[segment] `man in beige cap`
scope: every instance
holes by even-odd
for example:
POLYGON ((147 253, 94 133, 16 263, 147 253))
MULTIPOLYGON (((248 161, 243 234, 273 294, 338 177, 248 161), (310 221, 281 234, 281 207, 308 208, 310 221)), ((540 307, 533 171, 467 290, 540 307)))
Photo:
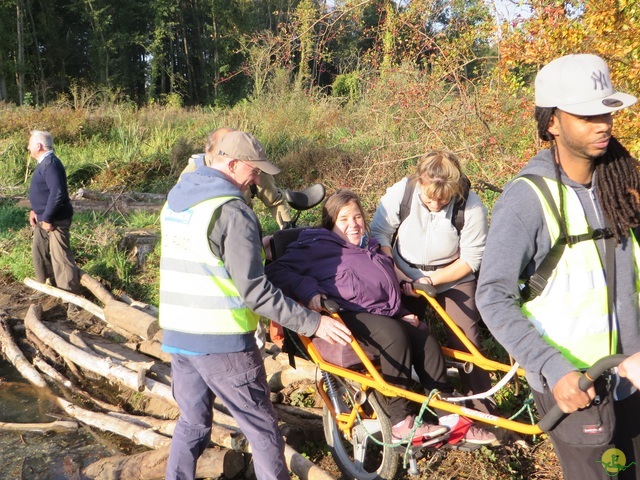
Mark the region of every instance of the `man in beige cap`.
POLYGON ((637 240, 640 233, 640 176, 637 162, 613 135, 613 112, 632 106, 637 100, 634 96, 614 91, 606 62, 595 54, 564 55, 540 69, 535 82, 535 115, 539 139, 549 142, 550 148, 540 151, 506 187, 494 207, 475 299, 485 322, 495 337, 525 370, 539 412, 542 416, 557 404, 566 416, 549 432, 566 480, 607 479, 610 472, 620 479, 640 479, 640 395, 628 382, 613 374, 597 380, 594 387, 582 392, 578 384, 582 372, 604 356, 616 353, 632 354, 640 350, 640 313, 638 306, 640 251, 637 240), (619 459, 615 473, 602 467, 612 459, 604 454, 615 449, 619 459))
POLYGON ((254 336, 260 314, 306 336, 315 335, 332 343, 347 344, 351 333, 338 321, 298 305, 270 283, 264 273, 260 224, 255 214, 243 199, 243 193, 260 180, 260 173, 277 174, 280 170, 268 161, 261 143, 247 132, 234 131, 225 134, 207 160, 208 166, 199 167, 197 172, 185 175, 170 192, 161 214, 162 236, 160 270, 160 324, 163 329, 163 349, 172 355, 173 393, 181 412, 173 437, 167 468, 167 479, 194 479, 197 460, 210 442, 213 400, 219 397, 236 420, 251 445, 257 479, 290 479, 284 456, 284 444, 270 399, 265 370, 254 336))
MULTIPOLYGON (((274 176, 261 171, 259 185, 255 185, 244 193, 245 200, 251 207, 253 197, 257 197, 269 210, 271 214, 278 224, 281 229, 286 222, 288 222, 292 219, 285 198, 283 191, 276 186, 274 176)), ((185 173, 192 172, 196 170, 198 166, 207 164, 207 157, 211 158, 213 154, 217 153, 216 149, 221 138, 228 133, 235 131, 234 129, 226 127, 221 127, 210 133, 208 137, 204 154, 196 154, 189 158, 188 164, 182 172, 180 178, 185 173)))

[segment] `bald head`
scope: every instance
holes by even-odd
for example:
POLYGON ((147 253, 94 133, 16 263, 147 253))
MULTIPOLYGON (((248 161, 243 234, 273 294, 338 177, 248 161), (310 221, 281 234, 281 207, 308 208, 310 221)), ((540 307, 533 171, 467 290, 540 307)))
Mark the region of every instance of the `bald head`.
POLYGON ((217 153, 217 148, 220 141, 224 135, 231 132, 236 131, 235 129, 226 127, 222 127, 217 129, 210 133, 207 139, 205 150, 205 162, 209 167, 213 162, 213 158, 217 153))

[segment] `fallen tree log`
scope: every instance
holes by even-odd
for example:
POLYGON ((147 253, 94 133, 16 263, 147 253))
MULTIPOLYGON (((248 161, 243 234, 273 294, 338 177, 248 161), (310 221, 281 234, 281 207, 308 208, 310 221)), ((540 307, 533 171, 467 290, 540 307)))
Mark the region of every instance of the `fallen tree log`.
POLYGON ((111 299, 97 287, 97 283, 86 279, 89 277, 85 274, 80 277, 85 279, 83 283, 92 285, 98 293, 97 297, 106 300, 105 307, 101 308, 83 297, 37 281, 27 277, 23 280, 26 285, 34 289, 76 305, 82 308, 106 323, 118 333, 131 340, 131 335, 144 339, 152 338, 160 329, 158 319, 152 315, 117 300, 109 293, 111 299))
MULTIPOLYGON (((114 364, 71 345, 45 327, 40 320, 41 310, 33 304, 29 309, 25 318, 25 326, 46 344, 51 346, 57 353, 69 359, 83 368, 125 385, 135 390, 137 386, 137 378, 136 374, 119 365, 114 364)), ((127 421, 83 409, 63 399, 56 397, 58 403, 68 415, 88 425, 123 436, 139 444, 155 449, 168 446, 170 439, 155 432, 153 428, 142 427, 127 421)), ((333 478, 300 454, 287 444, 285 450, 286 461, 291 471, 303 479, 322 480, 333 478)), ((145 379, 146 388, 144 393, 164 400, 170 403, 175 404, 169 387, 153 380, 145 379)), ((233 431, 238 428, 232 417, 216 411, 214 415, 214 428, 222 422, 228 423, 233 431)), ((244 438, 240 431, 227 435, 227 438, 244 438)), ((30 367, 40 379, 40 383, 46 384, 34 368, 30 367)), ((251 450, 248 446, 243 451, 251 450)))
POLYGON ((36 432, 74 432, 78 430, 78 426, 77 422, 57 420, 56 421, 47 423, 10 423, 0 422, 0 431, 17 431, 21 432, 25 431, 36 432))
POLYGON ((63 409, 65 413, 87 425, 120 435, 131 440, 137 444, 145 446, 152 449, 158 449, 169 445, 171 441, 170 438, 159 434, 150 428, 144 428, 123 420, 104 414, 87 410, 57 396, 57 404, 63 409))
MULTIPOLYGON (((115 343, 106 339, 102 336, 90 334, 85 332, 72 330, 63 325, 57 326, 51 329, 63 338, 71 340, 72 333, 76 333, 82 341, 83 341, 96 353, 100 355, 105 355, 116 361, 124 365, 149 362, 151 359, 146 355, 131 346, 115 343)), ((153 378, 159 380, 168 385, 171 383, 171 371, 170 366, 160 362, 155 362, 149 369, 153 378)))
POLYGON ((311 381, 315 383, 315 379, 318 375, 318 369, 314 364, 309 366, 299 367, 295 369, 288 367, 282 370, 273 372, 268 378, 269 387, 271 391, 276 392, 283 389, 287 386, 300 381, 311 381))
MULTIPOLYGON (((169 447, 129 456, 120 456, 102 459, 90 465, 83 470, 82 474, 91 479, 98 480, 159 480, 165 478, 167 461, 169 454, 169 447)), ((241 453, 228 450, 223 450, 215 448, 207 448, 199 458, 196 469, 196 478, 232 478, 239 474, 244 468, 244 458, 241 453)))
MULTIPOLYGON (((68 415, 88 425, 124 436, 139 444, 152 448, 159 448, 170 444, 170 438, 163 436, 148 428, 139 427, 130 423, 101 413, 88 411, 65 400, 48 393, 68 415)), ((37 387, 46 387, 46 382, 33 366, 28 362, 11 337, 3 339, 3 347, 14 354, 7 358, 25 378, 37 387)), ((37 312, 38 308, 32 305, 27 315, 31 312, 34 317, 37 312)))
POLYGON ((24 284, 36 290, 61 299, 66 302, 72 303, 84 309, 103 321, 106 321, 104 314, 101 308, 83 297, 52 286, 47 284, 41 283, 28 277, 23 280, 24 284))
POLYGON ((285 445, 285 457, 287 465, 290 471, 294 473, 302 480, 335 480, 335 477, 334 477, 316 465, 307 458, 300 454, 288 445, 285 445))
POLYGON ((48 387, 47 386, 46 382, 26 358, 13 340, 7 327, 6 318, 0 318, 0 347, 5 357, 22 375, 26 379, 35 386, 42 388, 48 387))
POLYGON ((112 300, 105 304, 103 311, 105 319, 110 325, 114 325, 133 333, 144 339, 151 339, 160 329, 158 318, 151 315, 143 311, 116 300, 112 300))
MULTIPOLYGON (((39 311, 32 304, 27 313, 25 319, 25 326, 30 330, 41 340, 59 354, 82 368, 108 379, 122 384, 135 391, 139 386, 138 377, 136 373, 120 365, 77 348, 64 340, 46 327, 39 319, 39 311)), ((170 403, 175 404, 170 387, 165 384, 145 377, 145 388, 143 394, 164 400, 170 403)))
POLYGON ((104 304, 116 299, 106 287, 99 281, 80 269, 79 271, 80 277, 79 276, 81 285, 88 289, 94 296, 104 304))
POLYGON ((169 363, 171 362, 171 357, 169 353, 162 351, 162 345, 160 341, 154 340, 145 340, 139 343, 130 343, 124 344, 128 347, 135 351, 138 351, 145 354, 163 361, 169 363))
POLYGON ((121 293, 119 296, 120 300, 129 305, 135 308, 138 308, 149 313, 151 315, 158 317, 159 315, 159 309, 155 306, 134 300, 124 293, 121 293))

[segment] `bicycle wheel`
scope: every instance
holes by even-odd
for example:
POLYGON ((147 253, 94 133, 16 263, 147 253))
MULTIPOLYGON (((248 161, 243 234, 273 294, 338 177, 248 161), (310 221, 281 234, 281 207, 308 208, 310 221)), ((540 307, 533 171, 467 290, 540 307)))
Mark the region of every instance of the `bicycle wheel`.
MULTIPOLYGON (((384 410, 376 392, 372 392, 367 397, 366 403, 362 407, 365 411, 352 427, 350 440, 345 437, 338 427, 329 409, 325 405, 323 411, 323 424, 326 441, 338 467, 347 478, 355 480, 391 480, 397 472, 399 463, 399 452, 390 445, 392 441, 390 419, 384 410)), ((347 393, 347 387, 342 384, 337 387, 341 400, 351 409, 352 402, 347 393)))

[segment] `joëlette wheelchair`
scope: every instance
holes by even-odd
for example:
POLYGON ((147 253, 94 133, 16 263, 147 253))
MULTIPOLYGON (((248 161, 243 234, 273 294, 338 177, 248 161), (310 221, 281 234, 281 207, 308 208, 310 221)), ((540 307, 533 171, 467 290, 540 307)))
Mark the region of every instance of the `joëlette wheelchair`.
MULTIPOLYGON (((444 399, 437 391, 426 395, 394 386, 384 380, 374 360, 367 355, 354 338, 348 346, 331 345, 320 338, 308 338, 286 330, 286 347, 291 359, 295 354, 312 361, 319 369, 317 389, 323 402, 323 427, 326 440, 335 462, 346 478, 361 480, 394 479, 402 462, 411 475, 419 475, 417 460, 423 457, 428 449, 450 447, 448 433, 418 445, 393 443, 391 426, 386 409, 386 397, 401 397, 421 405, 421 414, 427 409, 455 413, 476 421, 526 435, 535 435, 551 430, 565 415, 557 405, 536 424, 521 422, 492 415, 457 404, 465 398, 448 397, 444 399)), ((432 286, 413 282, 414 291, 425 298, 437 314, 464 344, 468 352, 441 347, 445 358, 453 364, 506 373, 491 391, 499 390, 514 376, 524 376, 524 371, 516 365, 508 365, 486 358, 469 340, 435 299, 436 291, 432 286)), ((598 377, 621 362, 626 355, 613 355, 599 360, 580 378, 580 388, 585 392, 598 377)), ((272 255, 275 260, 281 255, 288 244, 296 239, 302 228, 277 231, 271 241, 272 255)), ((332 317, 340 319, 339 309, 335 302, 327 300, 323 306, 332 317)))

